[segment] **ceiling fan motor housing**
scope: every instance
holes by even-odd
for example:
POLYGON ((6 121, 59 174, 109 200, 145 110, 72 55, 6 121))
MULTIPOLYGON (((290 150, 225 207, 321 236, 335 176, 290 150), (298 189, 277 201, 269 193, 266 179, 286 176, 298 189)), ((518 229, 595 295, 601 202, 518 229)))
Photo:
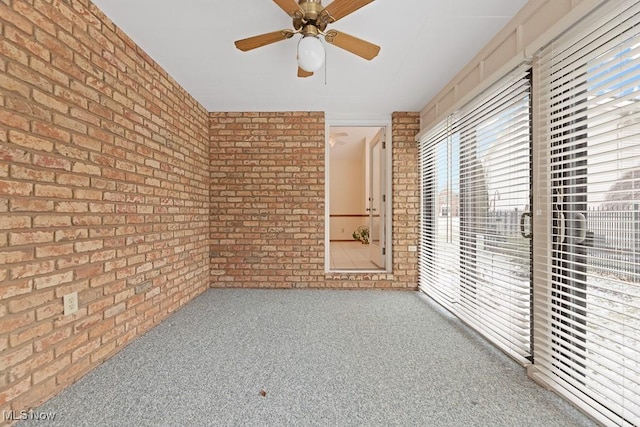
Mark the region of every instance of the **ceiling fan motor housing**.
POLYGON ((296 30, 302 29, 302 34, 306 36, 309 35, 318 36, 320 32, 325 30, 330 20, 328 16, 323 15, 324 7, 321 3, 321 0, 300 0, 299 5, 304 12, 304 16, 300 17, 294 17, 293 21, 293 25, 296 30))

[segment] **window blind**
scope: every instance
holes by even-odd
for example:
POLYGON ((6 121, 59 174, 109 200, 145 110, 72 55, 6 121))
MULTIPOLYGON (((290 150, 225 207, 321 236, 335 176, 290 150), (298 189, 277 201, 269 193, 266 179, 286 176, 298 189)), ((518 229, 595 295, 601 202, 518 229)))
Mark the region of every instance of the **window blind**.
POLYGON ((420 288, 521 363, 527 363, 531 353, 530 319, 531 315, 531 230, 528 220, 530 205, 531 136, 530 129, 530 81, 527 68, 523 66, 493 86, 428 133, 421 142, 420 153, 422 188, 420 272, 420 288))
POLYGON ((535 363, 532 375, 545 382, 606 425, 640 425, 640 3, 633 1, 608 1, 580 24, 540 52, 538 75, 540 98, 537 109, 540 138, 536 155, 535 228, 541 230, 540 239, 536 233, 534 300, 535 363))
POLYGON ((421 142, 419 150, 419 161, 421 181, 421 223, 419 264, 420 288, 445 307, 452 310, 454 304, 459 301, 459 223, 456 194, 459 184, 459 175, 452 166, 459 156, 459 144, 456 135, 455 121, 452 116, 429 132, 421 142))
POLYGON ((531 353, 530 321, 531 313, 531 229, 529 224, 531 175, 530 81, 528 68, 523 66, 460 111, 460 124, 461 154, 460 160, 461 200, 461 284, 463 291, 458 310, 460 316, 521 363, 526 363, 531 353))

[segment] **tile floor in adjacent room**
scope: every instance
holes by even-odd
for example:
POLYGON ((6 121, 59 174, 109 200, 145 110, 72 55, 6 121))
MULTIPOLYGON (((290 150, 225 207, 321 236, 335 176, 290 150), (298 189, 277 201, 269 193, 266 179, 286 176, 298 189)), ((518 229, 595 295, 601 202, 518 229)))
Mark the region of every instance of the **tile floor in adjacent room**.
POLYGON ((379 270, 380 268, 369 259, 369 245, 365 245, 360 242, 354 241, 355 242, 333 241, 330 244, 330 266, 331 270, 379 270))

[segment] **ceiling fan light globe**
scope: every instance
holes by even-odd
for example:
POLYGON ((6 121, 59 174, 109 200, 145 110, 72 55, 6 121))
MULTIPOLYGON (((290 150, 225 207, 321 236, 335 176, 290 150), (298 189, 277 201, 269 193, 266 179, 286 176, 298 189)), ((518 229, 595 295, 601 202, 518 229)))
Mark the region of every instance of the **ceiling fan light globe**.
POLYGON ((325 50, 319 38, 312 36, 306 36, 301 38, 298 44, 297 60, 299 67, 308 72, 314 72, 320 69, 324 63, 325 59, 325 50))

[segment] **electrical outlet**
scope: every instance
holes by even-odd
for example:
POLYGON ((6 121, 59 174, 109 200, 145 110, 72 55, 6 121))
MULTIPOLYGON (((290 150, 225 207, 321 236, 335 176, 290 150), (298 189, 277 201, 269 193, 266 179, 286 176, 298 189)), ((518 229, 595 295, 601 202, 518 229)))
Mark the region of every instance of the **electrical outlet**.
POLYGON ((78 311, 78 296, 77 291, 70 293, 63 296, 64 315, 72 314, 78 311))
POLYGON ((417 252, 417 246, 413 245, 409 246, 408 247, 408 251, 411 252, 417 252))

